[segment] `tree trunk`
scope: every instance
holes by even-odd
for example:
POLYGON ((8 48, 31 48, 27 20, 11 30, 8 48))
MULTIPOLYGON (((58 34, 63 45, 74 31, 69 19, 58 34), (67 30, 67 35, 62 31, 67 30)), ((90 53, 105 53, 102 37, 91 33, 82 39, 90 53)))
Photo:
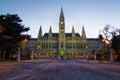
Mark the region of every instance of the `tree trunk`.
POLYGON ((6 52, 7 51, 3 50, 2 60, 5 60, 6 52))
POLYGON ((113 62, 113 51, 114 50, 110 49, 110 61, 113 62))
POLYGON ((17 61, 20 61, 20 48, 18 48, 17 57, 17 61))
POLYGON ((32 49, 31 56, 30 55, 31 59, 32 61, 34 58, 34 54, 33 56, 34 53, 32 49))

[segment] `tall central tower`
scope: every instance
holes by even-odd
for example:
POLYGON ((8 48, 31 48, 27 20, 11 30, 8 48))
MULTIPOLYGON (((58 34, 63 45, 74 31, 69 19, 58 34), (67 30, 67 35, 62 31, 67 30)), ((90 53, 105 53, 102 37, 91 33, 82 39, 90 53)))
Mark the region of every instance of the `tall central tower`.
POLYGON ((59 34, 58 43, 58 47, 59 57, 65 57, 66 49, 66 42, 65 29, 65 21, 64 17, 63 8, 61 8, 61 10, 59 20, 59 34))

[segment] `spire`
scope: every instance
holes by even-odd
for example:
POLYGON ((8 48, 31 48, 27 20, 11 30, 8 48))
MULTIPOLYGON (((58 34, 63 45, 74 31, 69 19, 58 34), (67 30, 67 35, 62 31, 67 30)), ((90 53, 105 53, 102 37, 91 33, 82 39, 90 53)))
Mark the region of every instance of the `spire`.
POLYGON ((61 8, 61 13, 59 14, 64 15, 63 10, 63 8, 61 8))
POLYGON ((63 8, 61 8, 60 16, 60 20, 64 20, 64 17, 63 8))
POLYGON ((75 39, 76 37, 75 33, 74 26, 72 26, 72 39, 75 39))
POLYGON ((74 26, 72 26, 72 33, 75 33, 74 26))
POLYGON ((39 33, 38 34, 38 38, 42 38, 42 26, 40 26, 39 33))
POLYGON ((84 28, 84 24, 82 27, 82 38, 85 39, 86 39, 86 33, 84 28))
POLYGON ((52 33, 51 24, 50 26, 49 33, 52 33))
POLYGON ((52 38, 52 30, 50 25, 49 33, 48 37, 51 38, 52 38))

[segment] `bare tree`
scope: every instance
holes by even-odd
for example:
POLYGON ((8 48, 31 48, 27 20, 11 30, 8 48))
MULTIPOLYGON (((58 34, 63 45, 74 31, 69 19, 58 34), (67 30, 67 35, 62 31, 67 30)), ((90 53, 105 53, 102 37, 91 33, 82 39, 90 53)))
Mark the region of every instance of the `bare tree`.
POLYGON ((114 38, 112 37, 120 34, 120 29, 117 28, 109 24, 108 24, 106 25, 105 26, 103 30, 102 29, 103 37, 110 43, 111 43, 111 39, 114 38))
MULTIPOLYGON (((103 38, 106 40, 106 42, 108 42, 110 45, 109 45, 111 50, 111 58, 113 57, 112 55, 114 54, 112 54, 113 52, 112 50, 114 50, 116 52, 117 51, 115 46, 119 47, 118 44, 116 46, 115 43, 116 41, 119 41, 115 39, 115 37, 119 37, 120 34, 120 29, 117 28, 109 24, 105 25, 104 29, 102 30, 102 36, 103 36, 103 38), (113 46, 114 43, 114 46, 113 46), (114 39, 115 39, 115 40, 114 39), (116 41, 115 40, 116 40, 116 41)), ((120 43, 119 44, 120 44, 120 43)))

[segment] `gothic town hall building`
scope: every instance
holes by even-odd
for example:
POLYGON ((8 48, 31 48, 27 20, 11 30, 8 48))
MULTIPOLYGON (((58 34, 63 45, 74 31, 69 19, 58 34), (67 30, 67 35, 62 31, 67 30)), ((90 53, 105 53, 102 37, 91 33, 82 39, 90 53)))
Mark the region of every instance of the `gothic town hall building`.
POLYGON ((61 10, 59 20, 59 32, 57 33, 53 33, 52 30, 51 25, 49 31, 49 32, 44 34, 43 36, 42 33, 42 28, 40 25, 40 29, 38 34, 37 45, 37 54, 39 54, 41 58, 50 58, 48 57, 53 58, 68 58, 77 57, 75 58, 79 57, 84 56, 87 51, 87 42, 86 33, 83 25, 82 28, 82 32, 81 36, 80 34, 75 32, 74 26, 72 26, 72 28, 71 33, 65 33, 65 19, 62 7, 61 10))

